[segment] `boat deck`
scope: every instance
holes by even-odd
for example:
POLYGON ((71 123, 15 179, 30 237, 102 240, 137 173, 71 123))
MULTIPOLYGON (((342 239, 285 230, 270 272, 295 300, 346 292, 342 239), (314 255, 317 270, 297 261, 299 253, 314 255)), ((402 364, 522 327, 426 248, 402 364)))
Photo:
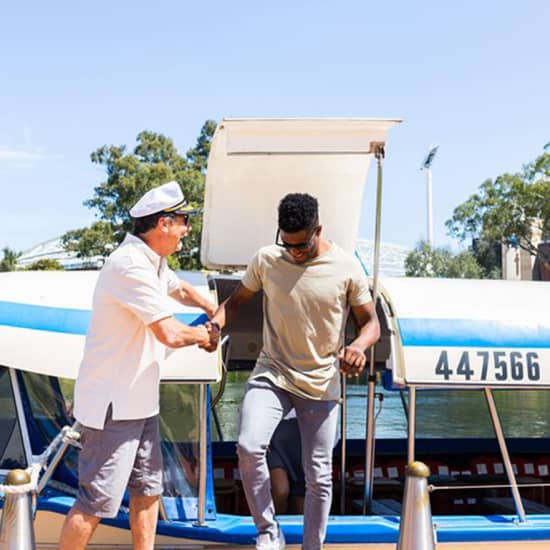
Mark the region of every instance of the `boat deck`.
MULTIPOLYGON (((549 545, 548 541, 516 541, 514 542, 467 543, 441 543, 436 545, 437 550, 517 550, 524 549, 529 550, 548 549, 549 545)), ((397 544, 374 544, 366 546, 365 544, 341 545, 335 545, 329 544, 324 546, 325 550, 361 550, 367 548, 370 550, 396 550, 397 544)), ((117 550, 130 549, 132 546, 122 545, 110 546, 93 544, 86 547, 90 550, 117 550)), ((240 550, 251 547, 240 545, 225 546, 217 545, 208 548, 216 548, 216 550, 240 550)), ((155 550, 175 550, 174 546, 155 545, 155 550)), ((36 550, 49 550, 56 545, 38 545, 36 550)), ((301 545, 287 545, 286 550, 301 550, 301 545)), ((196 545, 190 545, 188 550, 198 550, 202 548, 207 548, 196 545)), ((182 547, 177 547, 178 550, 182 550, 182 547)))

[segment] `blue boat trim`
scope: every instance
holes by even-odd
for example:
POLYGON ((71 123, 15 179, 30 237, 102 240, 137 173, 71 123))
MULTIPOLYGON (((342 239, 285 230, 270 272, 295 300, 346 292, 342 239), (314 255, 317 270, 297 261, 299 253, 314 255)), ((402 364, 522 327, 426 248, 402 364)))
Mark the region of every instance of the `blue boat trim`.
MULTIPOLYGON (((437 531, 438 542, 473 542, 546 540, 550 539, 550 515, 528 515, 528 522, 518 523, 515 515, 499 515, 495 516, 433 516, 437 531)), ((257 532, 251 517, 218 514, 217 519, 207 522, 207 528, 194 526, 192 521, 175 521, 169 522, 159 521, 157 531, 160 534, 174 537, 228 544, 252 544, 257 532)), ((397 543, 399 534, 399 516, 332 516, 329 520, 326 542, 336 544, 364 544, 367 548, 369 543, 397 543)), ((288 544, 300 544, 303 530, 303 516, 279 516, 279 520, 288 544)), ((38 509, 46 510, 66 515, 74 502, 74 497, 58 495, 38 498, 38 509)), ((120 513, 115 519, 102 519, 103 523, 123 529, 129 529, 128 514, 120 513)))
MULTIPOLYGON (((77 335, 85 335, 91 318, 91 311, 87 310, 34 305, 12 302, 0 301, 0 325, 21 328, 77 335)), ((207 318, 205 314, 185 313, 178 313, 174 316, 182 322, 189 325, 203 324, 207 318)))
POLYGON ((474 347, 497 348, 550 348, 550 324, 540 324, 532 325, 509 323, 498 321, 453 319, 436 319, 402 318, 398 320, 402 344, 406 346, 431 347, 474 347))

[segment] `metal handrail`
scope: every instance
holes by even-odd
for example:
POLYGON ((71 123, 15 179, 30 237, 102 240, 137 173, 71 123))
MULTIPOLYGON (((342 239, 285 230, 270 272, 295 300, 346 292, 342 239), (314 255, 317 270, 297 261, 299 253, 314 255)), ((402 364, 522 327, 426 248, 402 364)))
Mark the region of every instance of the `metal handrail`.
MULTIPOLYGON (((370 511, 372 505, 373 482, 374 472, 374 426, 375 420, 374 405, 375 383, 375 346, 373 345, 370 350, 370 357, 368 377, 368 394, 366 422, 365 468, 365 481, 363 507, 363 515, 370 511)), ((373 282, 373 289, 372 293, 373 303, 377 304, 380 251, 381 214, 382 206, 382 178, 383 174, 384 142, 371 143, 371 150, 377 160, 377 180, 376 203, 375 236, 374 249, 373 282)))

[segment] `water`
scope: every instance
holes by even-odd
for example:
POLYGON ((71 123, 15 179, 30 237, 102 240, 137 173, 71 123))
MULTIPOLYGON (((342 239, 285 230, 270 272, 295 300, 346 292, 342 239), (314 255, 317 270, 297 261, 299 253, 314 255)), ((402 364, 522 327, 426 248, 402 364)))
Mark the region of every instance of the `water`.
MULTIPOLYGON (((450 437, 495 437, 484 395, 482 390, 459 391, 419 390, 417 394, 417 419, 416 423, 417 437, 445 438, 450 437)), ((543 390, 497 390, 494 394, 505 437, 550 437, 550 393, 543 390)), ((376 391, 383 399, 376 398, 375 412, 381 411, 376 422, 376 438, 407 438, 407 423, 399 391, 386 391, 377 385, 376 391)), ((217 407, 218 416, 225 440, 236 440, 238 408, 242 399, 248 372, 231 372, 228 376, 225 391, 217 407)), ((365 437, 367 385, 360 383, 349 383, 347 387, 348 418, 348 437, 361 439, 365 437)), ((216 386, 212 391, 216 394, 216 386)))

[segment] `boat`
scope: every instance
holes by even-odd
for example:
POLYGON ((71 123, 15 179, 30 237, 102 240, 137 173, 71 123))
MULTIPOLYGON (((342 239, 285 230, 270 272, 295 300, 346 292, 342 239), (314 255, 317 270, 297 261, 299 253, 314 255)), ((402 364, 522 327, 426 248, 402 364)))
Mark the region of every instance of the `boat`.
MULTIPOLYGON (((326 541, 327 547, 394 548, 398 540, 406 464, 422 459, 430 469, 430 498, 438 549, 546 547, 550 544, 550 441, 547 437, 506 439, 493 393, 499 390, 549 390, 550 379, 550 287, 542 282, 526 282, 383 278, 378 275, 376 261, 370 275, 383 335, 368 358, 365 438, 348 439, 346 387, 351 387, 343 380, 341 439, 334 451, 334 494, 326 541), (444 439, 417 438, 418 397, 435 390, 479 392, 484 395, 495 438, 454 439, 451 424, 444 439), (407 438, 378 440, 375 405, 381 387, 402 397, 408 420, 407 438)), ((375 119, 224 119, 215 131, 209 159, 203 221, 202 262, 214 272, 181 274, 203 292, 221 302, 239 282, 239 273, 259 246, 273 242, 276 230, 276 203, 289 191, 310 192, 319 198, 324 235, 353 251, 369 161, 374 157, 377 163, 377 242, 379 247, 382 170, 387 131, 400 121, 375 119)), ((227 330, 217 355, 186 347, 170 354, 163 365, 161 391, 161 422, 164 481, 156 548, 191 548, 253 545, 256 532, 240 485, 234 440, 224 437, 222 417, 238 412, 222 410, 224 385, 229 372, 251 370, 261 346, 261 295, 257 296, 227 330)), ((26 468, 44 459, 44 452, 65 426, 71 426, 71 388, 78 371, 97 272, 14 272, 0 274, 0 481, 12 468, 26 468)), ((34 526, 38 547, 55 547, 64 517, 75 501, 77 446, 66 440, 49 457, 38 483, 34 526)), ((116 518, 102 520, 89 547, 131 548, 126 497, 116 518)), ((289 546, 301 544, 302 515, 286 515, 279 518, 289 546)), ((204 322, 202 312, 174 303, 175 315, 189 325, 204 322)), ((355 329, 350 321, 346 333, 351 339, 355 329)))

